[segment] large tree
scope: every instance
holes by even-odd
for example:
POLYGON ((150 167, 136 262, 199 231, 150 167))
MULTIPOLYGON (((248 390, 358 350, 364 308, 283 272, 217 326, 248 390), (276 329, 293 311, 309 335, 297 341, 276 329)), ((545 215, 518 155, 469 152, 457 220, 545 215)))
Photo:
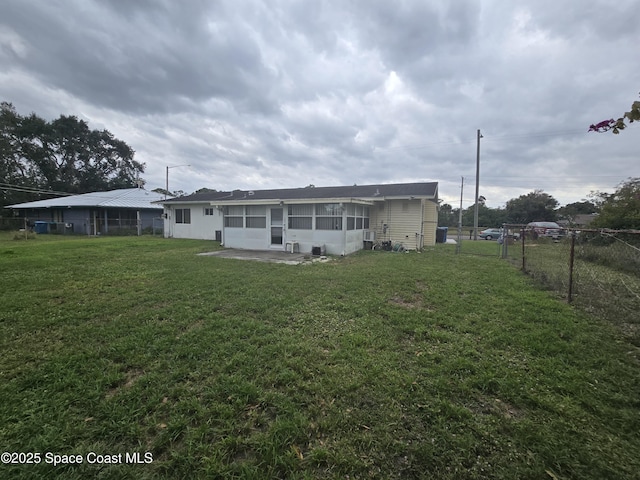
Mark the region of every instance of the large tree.
POLYGON ((524 224, 534 221, 555 221, 557 218, 556 208, 558 205, 558 201, 548 194, 540 190, 535 190, 526 195, 522 195, 518 198, 509 200, 506 204, 506 213, 507 221, 511 223, 524 224))
POLYGON ((39 117, 34 113, 28 116, 20 116, 11 103, 1 102, 0 107, 0 183, 3 194, 0 198, 0 206, 43 198, 37 191, 51 191, 77 194, 103 190, 132 187, 143 170, 145 165, 134 160, 134 151, 124 142, 117 139, 107 130, 91 130, 86 122, 73 116, 62 116, 50 122, 39 117))
MULTIPOLYGON (((489 208, 483 203, 479 203, 478 208, 478 227, 500 227, 506 222, 506 218, 504 209, 498 208, 489 208)), ((471 205, 467 209, 463 210, 463 226, 474 226, 475 209, 475 205, 471 205)))
POLYGON ((598 212, 598 208, 592 201, 582 200, 584 201, 571 203, 557 209, 557 214, 559 219, 567 220, 571 223, 573 223, 577 216, 583 214, 592 214, 598 212))
POLYGON ((597 192, 592 195, 600 207, 599 214, 590 226, 598 228, 623 229, 633 229, 640 230, 640 178, 629 178, 628 180, 620 184, 615 192, 611 194, 597 192))
POLYGON ((438 215, 438 225, 443 226, 452 227, 458 225, 458 217, 457 208, 455 212, 451 205, 447 203, 444 203, 439 206, 438 215))

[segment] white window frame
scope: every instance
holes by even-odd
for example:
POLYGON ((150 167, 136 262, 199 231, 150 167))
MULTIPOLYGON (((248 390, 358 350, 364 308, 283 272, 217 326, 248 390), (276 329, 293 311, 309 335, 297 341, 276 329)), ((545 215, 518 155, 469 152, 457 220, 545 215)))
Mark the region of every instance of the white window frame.
POLYGON ((313 230, 313 222, 314 204, 292 204, 288 206, 288 228, 294 230, 313 230))

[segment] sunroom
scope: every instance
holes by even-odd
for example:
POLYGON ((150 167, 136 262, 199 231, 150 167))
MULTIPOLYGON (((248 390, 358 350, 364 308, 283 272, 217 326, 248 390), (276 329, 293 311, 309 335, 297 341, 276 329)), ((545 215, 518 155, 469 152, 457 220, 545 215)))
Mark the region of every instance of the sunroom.
POLYGON ((259 204, 228 204, 216 206, 223 211, 224 218, 223 243, 226 247, 261 250, 268 249, 307 252, 319 251, 323 253, 338 255, 345 255, 361 249, 365 230, 369 230, 371 201, 349 199, 349 201, 311 202, 298 200, 293 203, 280 202, 276 204, 271 203, 259 204))

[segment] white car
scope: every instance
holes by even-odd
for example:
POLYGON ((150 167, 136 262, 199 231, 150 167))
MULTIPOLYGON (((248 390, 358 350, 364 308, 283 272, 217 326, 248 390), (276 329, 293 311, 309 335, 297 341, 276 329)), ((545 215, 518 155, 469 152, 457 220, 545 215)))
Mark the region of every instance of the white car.
POLYGON ((562 228, 558 224, 554 222, 530 222, 527 226, 527 230, 531 232, 534 237, 546 237, 556 239, 558 239, 564 235, 562 228))

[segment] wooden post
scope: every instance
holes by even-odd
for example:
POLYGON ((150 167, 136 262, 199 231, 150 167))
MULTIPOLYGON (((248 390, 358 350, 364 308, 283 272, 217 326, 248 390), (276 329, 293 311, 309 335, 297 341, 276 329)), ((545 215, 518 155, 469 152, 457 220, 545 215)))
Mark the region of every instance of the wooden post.
POLYGON ((575 243, 575 236, 576 238, 575 232, 571 232, 571 245, 570 249, 569 270, 569 278, 568 299, 567 297, 568 303, 572 303, 573 285, 573 275, 574 265, 575 243))
POLYGON ((522 271, 525 271, 525 237, 526 239, 525 233, 526 231, 524 227, 521 229, 521 233, 522 253, 522 271))

